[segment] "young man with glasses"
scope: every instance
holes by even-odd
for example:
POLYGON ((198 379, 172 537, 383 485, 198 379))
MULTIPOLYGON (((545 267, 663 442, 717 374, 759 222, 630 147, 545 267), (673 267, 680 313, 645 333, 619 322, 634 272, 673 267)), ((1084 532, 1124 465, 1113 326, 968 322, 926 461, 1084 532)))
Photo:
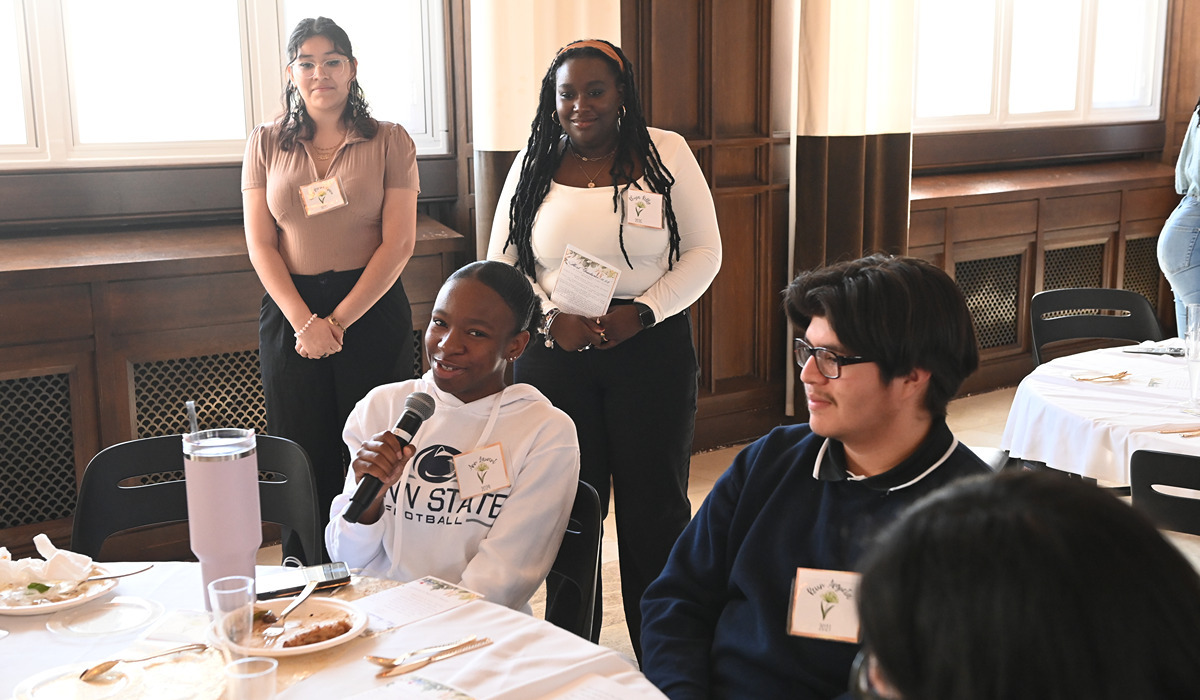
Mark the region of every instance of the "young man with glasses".
POLYGON ((872 536, 912 502, 956 478, 989 472, 985 464, 953 437, 945 422, 946 405, 979 362, 972 322, 961 292, 945 272, 919 259, 876 255, 803 273, 785 291, 785 308, 798 333, 793 345, 807 399, 808 424, 779 427, 742 451, 716 485, 677 543, 662 574, 643 597, 643 672, 671 698, 833 698, 845 692, 858 644, 827 639, 820 632, 788 634, 801 625, 790 613, 794 586, 804 576, 835 578, 853 569, 872 536))

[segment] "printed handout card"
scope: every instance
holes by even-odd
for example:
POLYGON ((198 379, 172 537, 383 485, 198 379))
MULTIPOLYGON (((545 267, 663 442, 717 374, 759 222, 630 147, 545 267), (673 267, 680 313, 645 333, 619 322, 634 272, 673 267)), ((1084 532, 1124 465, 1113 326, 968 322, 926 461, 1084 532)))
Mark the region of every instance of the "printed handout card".
POLYGON ((482 597, 478 593, 430 576, 359 599, 356 604, 369 615, 369 628, 373 630, 390 629, 408 624, 465 604, 482 597))
POLYGON ((789 610, 788 631, 789 635, 855 643, 859 641, 859 624, 856 599, 860 574, 854 572, 797 568, 789 610))
POLYGON ((392 681, 385 685, 351 696, 351 700, 473 700, 473 696, 451 686, 430 679, 412 675, 408 675, 396 680, 392 681))
POLYGON ((344 206, 348 203, 346 199, 338 177, 332 177, 301 186, 300 193, 306 216, 310 217, 344 206))
POLYGON ((618 269, 609 265, 602 260, 569 244, 565 250, 557 281, 551 299, 555 305, 564 312, 595 318, 606 314, 621 273, 618 269))

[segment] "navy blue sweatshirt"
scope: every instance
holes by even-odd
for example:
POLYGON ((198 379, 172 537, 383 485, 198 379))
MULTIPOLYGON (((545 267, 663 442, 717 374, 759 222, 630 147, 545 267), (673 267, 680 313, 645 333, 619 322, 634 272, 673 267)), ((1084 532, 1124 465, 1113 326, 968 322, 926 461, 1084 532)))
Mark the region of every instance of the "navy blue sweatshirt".
POLYGON ((852 571, 872 536, 911 503, 956 478, 990 472, 985 464, 955 439, 943 421, 936 421, 926 439, 909 458, 887 472, 865 479, 848 479, 842 444, 813 434, 807 425, 779 427, 743 450, 718 482, 677 542, 660 577, 651 584, 642 600, 643 673, 673 700, 700 698, 767 698, 828 699, 845 693, 857 645, 787 635, 789 598, 797 567, 852 571))

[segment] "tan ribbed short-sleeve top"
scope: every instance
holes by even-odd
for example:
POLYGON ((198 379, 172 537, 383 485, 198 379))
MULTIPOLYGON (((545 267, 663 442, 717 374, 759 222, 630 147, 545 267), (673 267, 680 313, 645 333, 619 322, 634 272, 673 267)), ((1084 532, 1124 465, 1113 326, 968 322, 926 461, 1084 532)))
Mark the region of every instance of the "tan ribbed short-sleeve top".
POLYGON ((348 205, 310 217, 306 216, 299 188, 320 179, 304 142, 298 141, 289 152, 279 146, 279 126, 277 122, 257 126, 248 140, 243 163, 241 189, 265 188, 268 207, 277 225, 280 252, 291 274, 307 275, 363 268, 382 241, 382 207, 385 189, 420 190, 415 145, 402 126, 382 121, 374 138, 366 139, 353 130, 332 160, 326 178, 337 177, 348 205))

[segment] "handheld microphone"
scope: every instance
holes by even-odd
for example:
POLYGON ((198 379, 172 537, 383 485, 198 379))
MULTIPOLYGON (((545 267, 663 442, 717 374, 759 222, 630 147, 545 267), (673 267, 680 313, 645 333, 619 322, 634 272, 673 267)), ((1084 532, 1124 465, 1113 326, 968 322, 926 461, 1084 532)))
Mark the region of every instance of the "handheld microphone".
MULTIPOLYGON (((423 422, 432 416, 435 408, 435 402, 429 394, 422 392, 414 392, 405 400, 404 411, 391 432, 399 438, 401 447, 408 446, 423 422)), ((375 500, 384 484, 376 477, 368 474, 362 477, 348 507, 342 517, 349 523, 356 523, 370 504, 375 500)))

